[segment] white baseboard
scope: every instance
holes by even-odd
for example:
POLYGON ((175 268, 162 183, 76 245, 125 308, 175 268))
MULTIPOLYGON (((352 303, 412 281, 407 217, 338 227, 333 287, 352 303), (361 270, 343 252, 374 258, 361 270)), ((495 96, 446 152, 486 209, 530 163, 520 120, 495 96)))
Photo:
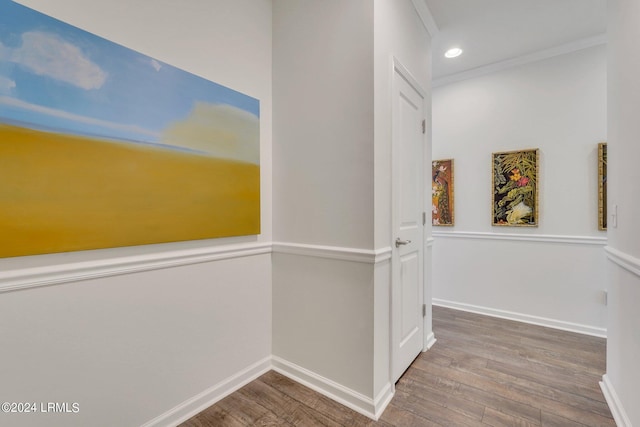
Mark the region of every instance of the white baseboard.
POLYGON ((603 381, 599 383, 607 403, 618 427, 632 427, 631 421, 628 417, 616 392, 608 376, 605 374, 603 377, 603 381))
POLYGON ((333 400, 349 408, 374 420, 377 420, 393 397, 393 388, 390 382, 373 400, 359 393, 333 381, 297 365, 273 355, 273 370, 328 397, 333 400))
POLYGON ((558 320, 503 310, 450 301, 434 298, 432 301, 434 305, 449 308, 510 320, 572 332, 603 338, 606 338, 607 334, 606 328, 601 328, 558 320))
POLYGON ((392 383, 387 383, 385 387, 379 393, 374 400, 374 404, 375 410, 373 419, 377 421, 380 417, 394 396, 395 389, 392 383))
POLYGON ((270 356, 252 365, 212 387, 191 398, 144 424, 140 427, 175 427, 199 413, 272 369, 281 374, 326 396, 345 406, 374 420, 378 419, 393 397, 394 391, 391 383, 387 384, 373 400, 359 393, 276 356, 270 356))
POLYGON ((220 400, 271 370, 271 355, 261 360, 195 396, 178 405, 170 410, 151 420, 140 427, 174 427, 187 420, 220 400))
POLYGON ((435 334, 432 332, 427 336, 426 341, 424 347, 424 351, 426 351, 430 349, 436 342, 435 334))

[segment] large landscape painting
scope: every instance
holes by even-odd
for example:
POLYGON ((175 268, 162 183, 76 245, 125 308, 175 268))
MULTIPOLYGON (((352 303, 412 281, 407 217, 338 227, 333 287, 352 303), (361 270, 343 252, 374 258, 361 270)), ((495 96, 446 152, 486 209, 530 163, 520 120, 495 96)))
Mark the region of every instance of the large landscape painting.
POLYGON ((5 257, 254 234, 260 233, 259 101, 253 98, 93 35, 8 0, 0 0, 0 256, 5 257))

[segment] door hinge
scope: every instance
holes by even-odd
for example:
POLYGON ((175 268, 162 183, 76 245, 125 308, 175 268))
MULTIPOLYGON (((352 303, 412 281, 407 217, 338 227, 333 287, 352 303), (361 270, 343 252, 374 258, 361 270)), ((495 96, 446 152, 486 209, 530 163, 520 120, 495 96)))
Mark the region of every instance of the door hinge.
POLYGON ((426 212, 423 212, 422 215, 422 224, 425 225, 426 225, 426 212))
POLYGON ((422 309, 422 313, 423 317, 426 317, 426 304, 423 304, 422 309))
POLYGON ((422 133, 425 134, 426 132, 426 119, 423 119, 422 122, 422 133))

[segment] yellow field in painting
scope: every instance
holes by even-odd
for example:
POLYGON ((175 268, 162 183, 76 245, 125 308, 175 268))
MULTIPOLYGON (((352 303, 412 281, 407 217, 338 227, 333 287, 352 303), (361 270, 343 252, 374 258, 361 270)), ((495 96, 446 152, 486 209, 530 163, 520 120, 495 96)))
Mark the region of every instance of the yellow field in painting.
POLYGON ((16 256, 242 235, 258 234, 260 229, 259 166, 138 144, 113 142, 87 137, 56 134, 0 124, 0 257, 16 256))

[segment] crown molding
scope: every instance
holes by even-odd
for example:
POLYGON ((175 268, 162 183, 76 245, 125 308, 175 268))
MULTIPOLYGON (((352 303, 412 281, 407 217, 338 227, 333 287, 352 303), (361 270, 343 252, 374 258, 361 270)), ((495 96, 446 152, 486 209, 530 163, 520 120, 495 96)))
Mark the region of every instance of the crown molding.
POLYGON ((595 46, 603 45, 607 43, 607 38, 606 34, 601 34, 596 36, 585 38, 551 48, 531 53, 514 58, 490 64, 465 71, 445 76, 432 80, 432 87, 438 87, 447 85, 456 82, 489 74, 535 62, 570 53, 595 46))
POLYGON ((439 29, 425 1, 426 0, 412 0, 412 3, 425 28, 432 38, 438 35, 439 29))

